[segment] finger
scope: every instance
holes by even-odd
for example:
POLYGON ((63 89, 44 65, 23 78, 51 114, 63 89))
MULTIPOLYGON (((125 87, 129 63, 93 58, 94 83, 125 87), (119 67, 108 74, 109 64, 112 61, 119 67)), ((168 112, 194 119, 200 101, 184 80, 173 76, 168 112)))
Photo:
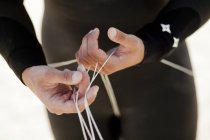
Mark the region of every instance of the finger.
POLYGON ((88 36, 92 35, 91 34, 91 32, 95 32, 96 31, 92 30, 90 32, 83 37, 82 42, 82 43, 76 57, 78 58, 76 59, 80 62, 79 63, 83 64, 86 68, 90 66, 90 65, 96 61, 93 62, 93 60, 96 60, 92 58, 92 56, 88 54, 88 36))
POLYGON ((98 57, 97 61, 98 63, 103 64, 108 57, 108 56, 105 51, 101 50, 103 49, 98 49, 98 53, 96 55, 97 59, 98 57))
POLYGON ((97 55, 98 57, 98 47, 99 49, 98 45, 98 41, 99 33, 100 33, 98 28, 95 28, 95 29, 89 32, 87 36, 87 57, 91 59, 87 59, 89 60, 89 64, 91 65, 95 64, 98 60, 97 55))
POLYGON ((75 56, 79 65, 83 65, 86 69, 90 66, 88 62, 84 59, 83 61, 81 56, 79 56, 79 51, 78 51, 75 56))
POLYGON ((79 83, 82 79, 82 75, 83 76, 81 72, 77 71, 71 71, 66 69, 63 71, 61 71, 56 69, 52 69, 47 72, 47 76, 50 82, 53 83, 60 83, 68 85, 75 85, 79 83))
MULTIPOLYGON (((94 101, 96 98, 99 88, 98 86, 92 86, 89 90, 86 95, 87 95, 86 98, 87 96, 87 101, 88 105, 91 105, 94 101)), ((78 106, 81 112, 82 111, 83 111, 85 107, 85 103, 84 105, 85 101, 85 96, 84 96, 78 100, 78 106)))
MULTIPOLYGON (((98 40, 99 34, 100 32, 98 28, 94 28, 96 29, 90 31, 85 37, 86 39, 82 39, 85 40, 87 39, 86 43, 86 47, 81 47, 81 50, 79 51, 83 51, 78 55, 81 55, 76 57, 80 57, 79 60, 79 62, 83 64, 86 68, 90 66, 94 68, 96 63, 99 62, 97 63, 102 63, 106 60, 107 56, 106 52, 105 52, 102 50, 98 48, 98 40)), ((84 44, 83 42, 82 44, 84 44)))
POLYGON ((69 100, 72 94, 73 93, 68 93, 64 94, 61 96, 62 100, 66 101, 69 100))
POLYGON ((128 34, 125 33, 113 27, 109 28, 108 32, 108 36, 112 41, 122 45, 122 46, 126 47, 130 47, 137 46, 139 42, 139 40, 136 36, 128 34))
POLYGON ((90 32, 87 36, 87 46, 88 56, 91 57, 92 57, 94 63, 95 63, 101 60, 102 58, 103 60, 105 56, 106 58, 106 54, 103 50, 99 49, 98 44, 98 40, 99 34, 100 32, 98 28, 96 28, 90 32))
POLYGON ((82 40, 82 42, 79 50, 76 55, 76 57, 80 64, 81 63, 84 65, 88 65, 87 60, 88 59, 84 56, 87 56, 87 35, 85 35, 82 40))
POLYGON ((91 53, 93 51, 97 51, 98 49, 98 40, 99 34, 100 32, 98 28, 93 29, 95 30, 90 31, 87 35, 87 44, 88 54, 90 52, 91 53))
MULTIPOLYGON (((70 101, 67 101, 63 104, 60 106, 58 107, 61 109, 60 112, 65 113, 77 113, 76 107, 74 101, 72 100, 68 100, 70 101)), ((97 95, 97 93, 99 89, 99 87, 98 86, 94 86, 92 87, 91 87, 89 91, 87 93, 87 99, 88 105, 92 104, 94 101, 97 95)), ((84 96, 78 100, 77 104, 80 112, 82 112, 85 108, 85 98, 84 96)))
POLYGON ((81 64, 79 65, 78 66, 77 70, 82 72, 83 74, 83 78, 79 85, 78 86, 79 94, 79 98, 83 96, 85 93, 90 83, 90 78, 87 72, 86 71, 85 67, 81 64))
POLYGON ((85 65, 79 64, 77 68, 78 71, 85 72, 86 70, 84 66, 85 65))

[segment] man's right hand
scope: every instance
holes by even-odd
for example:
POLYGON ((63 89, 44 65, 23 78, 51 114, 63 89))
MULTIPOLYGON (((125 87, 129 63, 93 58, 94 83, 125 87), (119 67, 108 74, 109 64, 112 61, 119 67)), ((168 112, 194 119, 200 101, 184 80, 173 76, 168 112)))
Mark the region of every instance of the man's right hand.
MULTIPOLYGON (((78 71, 72 71, 65 69, 67 70, 61 71, 56 69, 48 66, 35 66, 25 69, 22 75, 22 78, 24 82, 36 95, 45 105, 50 112, 55 114, 60 115, 64 113, 75 113, 77 112, 74 104, 72 86, 76 86, 79 92, 78 106, 79 106, 80 111, 83 111, 85 107, 84 102, 84 98, 85 100, 84 94, 90 82, 90 80, 89 75, 85 71, 84 67, 80 65, 78 68, 78 71)), ((92 86, 87 93, 87 96, 88 104, 90 104, 95 100, 99 87, 97 86, 92 86)))

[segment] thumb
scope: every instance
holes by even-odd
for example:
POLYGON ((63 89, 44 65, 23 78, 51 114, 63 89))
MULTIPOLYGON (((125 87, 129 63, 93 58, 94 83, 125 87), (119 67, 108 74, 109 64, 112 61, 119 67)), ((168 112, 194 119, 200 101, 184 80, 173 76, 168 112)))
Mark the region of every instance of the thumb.
POLYGON ((65 71, 56 70, 57 69, 53 70, 51 74, 48 75, 50 75, 49 80, 50 78, 50 82, 55 83, 60 83, 68 85, 75 85, 79 83, 82 79, 82 73, 78 71, 71 71, 67 69, 63 70, 65 71))
POLYGON ((130 47, 138 45, 138 43, 139 39, 135 36, 130 34, 127 34, 113 27, 112 27, 110 28, 109 28, 108 32, 108 36, 111 41, 112 39, 112 41, 117 43, 125 47, 130 47))

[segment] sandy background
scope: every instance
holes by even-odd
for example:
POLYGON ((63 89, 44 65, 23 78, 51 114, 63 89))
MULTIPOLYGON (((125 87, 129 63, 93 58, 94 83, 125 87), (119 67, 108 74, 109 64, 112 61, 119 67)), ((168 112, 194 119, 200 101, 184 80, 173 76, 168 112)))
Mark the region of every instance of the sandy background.
MULTIPOLYGON (((23 86, 15 76, 0 55, 0 140, 53 140, 52 134, 50 130, 49 124, 44 107, 40 102, 27 88, 23 86)), ((197 140, 210 140, 210 109, 209 111, 210 103, 210 42, 210 21, 207 23, 195 33, 187 39, 187 41, 190 47, 190 53, 193 65, 196 83, 199 109, 199 113, 198 130, 197 140)), ((43 0, 26 0, 25 3, 26 7, 27 7, 35 27, 37 35, 40 41, 40 31, 41 19, 43 11, 43 0)))

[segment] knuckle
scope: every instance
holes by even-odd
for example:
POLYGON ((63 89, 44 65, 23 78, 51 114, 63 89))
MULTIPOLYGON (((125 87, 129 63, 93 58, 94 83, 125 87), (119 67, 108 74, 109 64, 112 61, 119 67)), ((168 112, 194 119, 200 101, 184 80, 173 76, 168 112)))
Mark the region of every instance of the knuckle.
POLYGON ((74 106, 66 108, 63 110, 63 115, 64 113, 68 114, 72 114, 77 113, 76 107, 74 106))
POLYGON ((109 75, 109 73, 107 69, 103 69, 102 72, 103 74, 108 75, 109 75))
POLYGON ((70 77, 69 71, 64 71, 63 77, 66 81, 70 81, 71 78, 70 77))
POLYGON ((104 71, 106 75, 110 75, 114 70, 116 68, 112 65, 108 65, 107 67, 104 67, 103 71, 104 71))
POLYGON ((88 71, 90 69, 90 65, 86 64, 84 64, 84 66, 88 71))
POLYGON ((83 108, 81 108, 80 110, 81 114, 85 109, 83 108))
POLYGON ((137 40, 137 46, 141 46, 144 45, 143 41, 139 38, 137 37, 138 42, 137 40))
POLYGON ((49 106, 51 107, 47 107, 48 111, 53 114, 60 115, 64 114, 63 113, 62 111, 54 106, 49 106))
POLYGON ((55 114, 56 114, 56 112, 53 108, 49 107, 47 108, 50 113, 55 114))
POLYGON ((126 37, 124 34, 120 33, 118 33, 118 35, 116 37, 117 40, 120 41, 124 41, 126 37))
POLYGON ((76 59, 80 58, 79 57, 79 52, 78 50, 75 54, 76 59))
POLYGON ((82 59, 81 60, 81 65, 82 63, 85 67, 89 65, 87 57, 86 59, 84 58, 82 59))
POLYGON ((91 58, 96 56, 97 54, 97 52, 96 51, 92 49, 88 49, 87 53, 87 57, 90 57, 91 58))
POLYGON ((83 81, 81 82, 88 83, 90 82, 90 77, 87 72, 83 72, 83 81))
POLYGON ((113 72, 109 71, 105 71, 106 76, 107 75, 109 75, 113 72))
POLYGON ((44 74, 46 77, 52 77, 53 76, 53 72, 49 69, 47 69, 44 74))
POLYGON ((79 104, 78 108, 79 106, 79 111, 81 112, 85 111, 83 110, 85 109, 83 104, 79 104))
POLYGON ((85 41, 86 39, 86 34, 82 39, 82 41, 85 41))
POLYGON ((74 114, 78 113, 77 112, 76 108, 72 109, 69 111, 69 113, 74 114))
POLYGON ((77 58, 77 62, 78 64, 82 64, 81 59, 77 58))
POLYGON ((92 39, 93 36, 94 38, 94 36, 90 31, 87 35, 87 39, 92 39))
POLYGON ((81 60, 81 61, 85 61, 88 57, 88 51, 84 53, 83 54, 83 55, 79 57, 81 60))
POLYGON ((85 35, 82 39, 82 41, 85 41, 86 40, 86 36, 85 35))
POLYGON ((64 113, 57 109, 55 110, 56 109, 50 111, 53 111, 51 113, 58 115, 62 115, 64 113))
POLYGON ((131 41, 132 39, 132 45, 135 46, 139 46, 141 43, 140 39, 136 36, 131 34, 129 35, 130 39, 131 41))
POLYGON ((50 109, 48 107, 48 111, 53 114, 55 113, 50 109))
POLYGON ((79 57, 78 59, 79 63, 84 64, 85 62, 83 57, 79 57))
POLYGON ((128 34, 128 37, 132 38, 136 38, 136 36, 132 34, 128 34))
POLYGON ((57 115, 62 115, 64 113, 58 112, 54 113, 57 115))
POLYGON ((89 97, 88 102, 89 106, 90 105, 94 102, 95 98, 95 96, 91 96, 93 97, 89 97))

